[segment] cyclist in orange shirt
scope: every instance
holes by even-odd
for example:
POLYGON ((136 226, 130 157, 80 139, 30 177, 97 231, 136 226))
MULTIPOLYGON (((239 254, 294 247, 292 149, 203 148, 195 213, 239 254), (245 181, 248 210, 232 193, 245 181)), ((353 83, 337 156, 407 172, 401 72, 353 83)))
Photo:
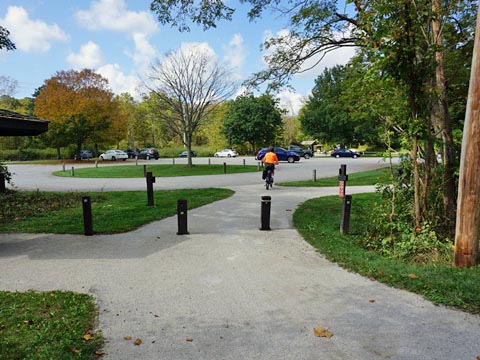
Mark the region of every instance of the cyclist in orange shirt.
POLYGON ((279 163, 278 158, 274 151, 274 147, 269 147, 269 150, 265 155, 262 160, 262 161, 265 165, 265 170, 271 169, 272 173, 272 178, 274 175, 275 164, 278 165, 279 163))

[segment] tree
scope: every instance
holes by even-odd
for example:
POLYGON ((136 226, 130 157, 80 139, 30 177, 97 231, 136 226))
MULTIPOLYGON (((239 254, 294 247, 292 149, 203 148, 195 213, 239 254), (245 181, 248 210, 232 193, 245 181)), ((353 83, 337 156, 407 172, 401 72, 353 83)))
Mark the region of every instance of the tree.
POLYGON ((351 144, 354 140, 354 125, 350 120, 347 112, 345 108, 340 102, 342 94, 342 88, 346 73, 346 67, 342 66, 336 66, 331 69, 325 69, 322 75, 318 76, 315 82, 315 86, 309 99, 300 112, 300 120, 303 132, 323 142, 332 143, 351 144))
POLYGON ((228 103, 227 111, 224 120, 224 128, 223 132, 231 144, 237 144, 241 145, 245 142, 249 143, 253 152, 256 152, 258 146, 273 145, 277 137, 283 134, 282 110, 278 106, 278 101, 268 94, 256 97, 252 94, 246 94, 238 97, 228 103))
POLYGON ((196 131, 203 125, 217 105, 233 94, 236 85, 230 78, 230 72, 225 66, 218 63, 209 53, 198 47, 188 49, 182 48, 175 52, 170 52, 163 61, 159 60, 151 66, 150 71, 147 75, 147 88, 159 98, 161 102, 157 114, 168 128, 182 140, 188 151, 188 166, 192 166, 192 160, 190 155, 192 146, 192 138, 196 131))
POLYGON ((51 121, 49 132, 51 140, 57 148, 71 144, 75 144, 77 157, 79 159, 82 146, 87 140, 92 139, 99 141, 106 138, 106 132, 118 118, 118 102, 114 101, 114 96, 109 88, 107 80, 100 75, 88 69, 80 71, 71 70, 67 71, 59 71, 51 78, 46 80, 35 100, 35 115, 51 121))
POLYGON ((10 51, 16 49, 15 45, 9 38, 10 32, 5 28, 1 26, 0 27, 0 50, 5 49, 8 51, 10 51))

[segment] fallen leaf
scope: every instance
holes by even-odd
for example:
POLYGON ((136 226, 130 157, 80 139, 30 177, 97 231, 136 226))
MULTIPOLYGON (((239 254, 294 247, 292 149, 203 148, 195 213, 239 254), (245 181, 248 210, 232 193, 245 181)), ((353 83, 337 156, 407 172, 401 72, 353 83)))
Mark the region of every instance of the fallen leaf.
POLYGON ((95 350, 95 355, 100 356, 106 355, 105 354, 105 352, 98 350, 96 352, 95 350))
POLYGON ((370 303, 374 303, 375 301, 375 299, 370 299, 369 301, 370 303))
POLYGON ((88 333, 84 335, 83 334, 82 338, 87 341, 91 339, 92 338, 91 334, 88 333))
POLYGON ((74 348, 71 349, 71 352, 76 353, 80 353, 80 350, 79 350, 74 347, 74 348))
POLYGON ((417 279, 418 277, 418 276, 412 273, 408 274, 408 277, 412 279, 417 279))
POLYGON ((132 339, 132 337, 130 336, 125 336, 124 339, 128 341, 132 339))
POLYGON ((186 341, 189 342, 193 342, 193 339, 191 338, 186 338, 186 341))
POLYGON ((372 281, 376 281, 376 278, 372 276, 373 277, 368 278, 372 281))
POLYGON ((136 339, 134 343, 134 345, 141 345, 142 344, 142 340, 140 339, 136 339))
POLYGON ((19 217, 15 217, 14 221, 15 219, 15 221, 19 221, 23 218, 19 217))
POLYGON ((325 329, 321 326, 316 326, 318 327, 314 328, 314 335, 317 337, 322 337, 331 338, 333 335, 334 334, 330 331, 325 329))

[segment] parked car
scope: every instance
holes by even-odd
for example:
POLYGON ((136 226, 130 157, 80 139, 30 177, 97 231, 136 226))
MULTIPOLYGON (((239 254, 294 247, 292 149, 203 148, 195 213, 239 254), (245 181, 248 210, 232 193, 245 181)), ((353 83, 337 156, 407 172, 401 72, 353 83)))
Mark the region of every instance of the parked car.
POLYGON ((139 155, 139 150, 137 149, 127 149, 126 151, 125 149, 125 154, 126 152, 129 158, 134 158, 139 155))
POLYGON ((144 159, 149 160, 152 158, 153 158, 157 160, 160 158, 158 150, 150 148, 140 150, 138 155, 138 159, 144 159))
MULTIPOLYGON (((290 163, 294 163, 296 161, 300 161, 300 158, 298 154, 292 151, 289 151, 283 148, 278 147, 274 147, 274 151, 280 161, 286 161, 290 163)), ((269 148, 263 148, 258 151, 256 158, 255 156, 256 161, 257 160, 262 160, 264 156, 268 151, 269 148)))
POLYGON ((89 150, 81 150, 80 155, 80 159, 88 159, 93 158, 93 155, 91 151, 89 150))
POLYGON ((102 160, 110 160, 112 161, 121 160, 125 161, 128 157, 128 156, 124 151, 118 150, 107 150, 107 151, 99 156, 99 159, 102 160))
POLYGON ((301 157, 303 157, 306 159, 310 159, 308 158, 313 157, 313 153, 312 150, 295 145, 289 145, 287 149, 288 151, 292 151, 296 153, 301 157))
MULTIPOLYGON (((178 157, 187 157, 188 153, 188 149, 187 151, 184 151, 179 154, 178 157)), ((196 157, 197 155, 197 153, 196 152, 192 150, 191 153, 191 157, 196 157)))
POLYGON ((351 157, 355 159, 356 158, 360 157, 360 153, 358 153, 358 152, 346 149, 335 149, 331 151, 331 156, 336 158, 345 157, 351 157))
POLYGON ((215 153, 214 156, 215 157, 235 157, 239 155, 237 151, 236 150, 228 149, 224 149, 220 151, 215 153))

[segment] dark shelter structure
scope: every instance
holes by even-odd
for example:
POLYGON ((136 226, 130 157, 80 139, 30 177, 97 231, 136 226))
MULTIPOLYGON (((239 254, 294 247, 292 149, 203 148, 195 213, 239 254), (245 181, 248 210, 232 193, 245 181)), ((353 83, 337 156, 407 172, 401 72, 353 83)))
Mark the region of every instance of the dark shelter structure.
POLYGON ((8 110, 0 109, 0 136, 33 136, 38 135, 47 131, 48 127, 49 121, 39 119, 35 117, 21 114, 14 112, 8 110))

